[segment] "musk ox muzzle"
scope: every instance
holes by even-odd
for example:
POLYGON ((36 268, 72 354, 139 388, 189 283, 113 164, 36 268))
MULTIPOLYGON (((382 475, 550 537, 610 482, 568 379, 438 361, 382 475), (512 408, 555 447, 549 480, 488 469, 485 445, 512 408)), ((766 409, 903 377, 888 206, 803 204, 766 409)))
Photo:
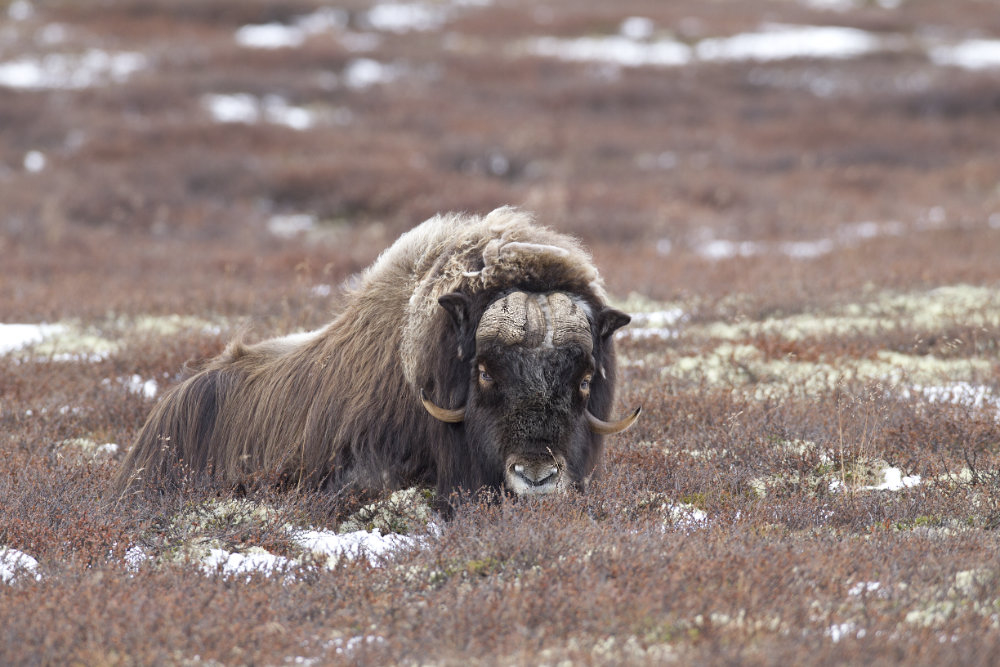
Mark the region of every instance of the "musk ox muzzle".
POLYGON ((602 373, 594 357, 594 338, 600 331, 591 308, 583 301, 563 292, 539 293, 515 291, 495 300, 484 310, 475 331, 476 376, 470 382, 468 404, 454 408, 444 408, 433 403, 421 389, 420 399, 427 412, 444 423, 463 424, 479 435, 478 445, 503 463, 503 485, 516 495, 542 495, 582 485, 584 465, 579 460, 587 448, 587 432, 599 436, 621 432, 637 421, 641 407, 623 419, 606 421, 594 415, 589 408, 590 385, 596 373, 602 373))

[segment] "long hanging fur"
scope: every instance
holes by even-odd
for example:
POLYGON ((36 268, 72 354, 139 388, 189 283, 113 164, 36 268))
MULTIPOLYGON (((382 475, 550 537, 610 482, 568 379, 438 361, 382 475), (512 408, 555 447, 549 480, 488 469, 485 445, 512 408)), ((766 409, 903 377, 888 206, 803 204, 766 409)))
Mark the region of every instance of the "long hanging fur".
MULTIPOLYGON (((575 293, 598 311, 605 303, 604 287, 589 255, 575 239, 534 224, 530 214, 505 206, 483 217, 448 215, 434 217, 401 236, 365 273, 340 314, 324 329, 249 345, 237 340, 204 367, 160 398, 115 478, 119 493, 146 484, 169 488, 185 479, 228 485, 245 484, 257 477, 277 479, 288 485, 374 491, 414 484, 436 485, 441 492, 478 488, 484 478, 463 439, 464 429, 439 422, 426 413, 419 400, 421 388, 443 405, 463 405, 467 394, 469 351, 463 352, 447 312, 436 302, 441 295, 460 290, 482 309, 498 294, 513 289, 541 292, 557 290, 575 293)), ((603 418, 609 413, 614 385, 614 357, 609 337, 595 330, 595 355, 598 366, 590 401, 591 412, 603 418)), ((600 455, 600 436, 595 436, 595 457, 600 455)))

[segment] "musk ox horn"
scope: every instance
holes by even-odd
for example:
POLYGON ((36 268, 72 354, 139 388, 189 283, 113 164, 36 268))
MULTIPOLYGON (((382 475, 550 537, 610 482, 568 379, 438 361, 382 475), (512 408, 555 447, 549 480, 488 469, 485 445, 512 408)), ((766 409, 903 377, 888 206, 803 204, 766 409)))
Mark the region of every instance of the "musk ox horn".
POLYGON ((421 401, 425 409, 434 417, 442 422, 451 423, 459 423, 463 421, 465 416, 465 411, 464 407, 455 409, 447 409, 439 407, 426 397, 425 391, 421 388, 420 393, 421 401))
POLYGON ((587 310, 565 293, 557 292, 549 294, 528 294, 522 291, 515 291, 493 302, 482 315, 476 335, 477 345, 495 341, 507 346, 516 345, 528 348, 545 347, 560 347, 571 344, 575 344, 590 352, 592 347, 591 325, 587 310))
POLYGON ((591 430, 595 433, 602 435, 609 435, 621 432, 630 427, 638 418, 641 412, 641 406, 636 408, 630 416, 616 422, 608 422, 600 419, 592 414, 588 409, 585 414, 591 430))

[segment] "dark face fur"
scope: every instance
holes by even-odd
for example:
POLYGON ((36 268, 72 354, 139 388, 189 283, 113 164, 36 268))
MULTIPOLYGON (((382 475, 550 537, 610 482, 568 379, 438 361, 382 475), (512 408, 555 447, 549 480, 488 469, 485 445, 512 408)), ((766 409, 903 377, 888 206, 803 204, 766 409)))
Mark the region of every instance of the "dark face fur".
POLYGON ((585 417, 594 367, 590 352, 577 346, 529 349, 518 346, 493 345, 479 351, 470 390, 466 422, 470 439, 478 444, 483 455, 490 455, 497 470, 502 470, 504 487, 520 495, 543 494, 582 485, 593 439, 585 417))
POLYGON ((600 453, 602 435, 618 432, 633 423, 639 412, 620 422, 609 423, 595 417, 592 408, 603 414, 610 405, 611 387, 606 368, 611 333, 628 322, 628 316, 608 307, 598 312, 575 296, 557 292, 544 294, 513 292, 491 302, 481 315, 474 331, 469 331, 471 303, 464 296, 453 294, 442 298, 441 304, 450 312, 466 343, 458 356, 466 363, 468 388, 464 407, 445 411, 424 399, 425 408, 442 421, 463 423, 466 445, 483 474, 486 486, 503 487, 517 495, 538 495, 584 486, 600 453))

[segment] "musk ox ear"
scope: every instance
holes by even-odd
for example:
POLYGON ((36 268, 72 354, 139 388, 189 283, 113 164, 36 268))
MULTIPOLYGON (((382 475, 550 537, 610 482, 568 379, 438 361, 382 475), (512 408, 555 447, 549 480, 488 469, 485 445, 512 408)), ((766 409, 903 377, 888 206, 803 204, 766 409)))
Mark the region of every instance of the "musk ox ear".
POLYGON ((605 307, 597 314, 597 329, 601 339, 605 339, 618 329, 628 324, 631 320, 631 316, 619 310, 609 307, 605 307))
POLYGON ((460 292, 452 292, 439 297, 438 302, 450 315, 460 335, 465 333, 468 325, 470 309, 470 300, 466 295, 460 292))
POLYGON ((438 302, 449 314, 453 322, 456 339, 458 343, 457 358, 463 360, 470 358, 474 351, 474 332, 471 327, 470 319, 472 312, 471 301, 468 296, 460 292, 453 292, 439 297, 438 302))

